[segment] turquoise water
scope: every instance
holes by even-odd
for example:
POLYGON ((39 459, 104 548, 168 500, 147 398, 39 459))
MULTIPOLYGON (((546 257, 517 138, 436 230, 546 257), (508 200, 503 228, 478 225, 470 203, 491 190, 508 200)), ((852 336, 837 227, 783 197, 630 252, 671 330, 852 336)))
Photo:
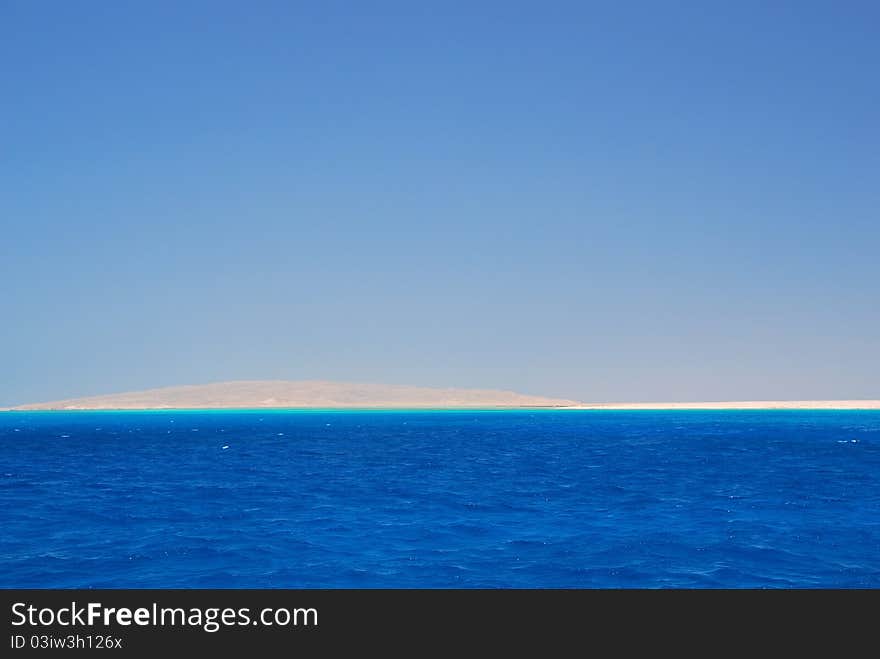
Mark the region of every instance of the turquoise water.
POLYGON ((0 587, 880 587, 880 411, 251 411, 75 412, 0 412, 0 587))

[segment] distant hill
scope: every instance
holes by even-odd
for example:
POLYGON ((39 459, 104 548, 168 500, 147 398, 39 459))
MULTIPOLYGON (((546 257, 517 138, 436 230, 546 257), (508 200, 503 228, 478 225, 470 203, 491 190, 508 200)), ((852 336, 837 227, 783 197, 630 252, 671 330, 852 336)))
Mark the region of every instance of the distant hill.
POLYGON ((576 405, 576 401, 525 395, 509 391, 472 389, 416 387, 412 386, 350 383, 323 381, 233 381, 201 385, 177 386, 24 405, 12 408, 18 410, 176 409, 213 408, 480 408, 503 407, 560 407, 576 405))

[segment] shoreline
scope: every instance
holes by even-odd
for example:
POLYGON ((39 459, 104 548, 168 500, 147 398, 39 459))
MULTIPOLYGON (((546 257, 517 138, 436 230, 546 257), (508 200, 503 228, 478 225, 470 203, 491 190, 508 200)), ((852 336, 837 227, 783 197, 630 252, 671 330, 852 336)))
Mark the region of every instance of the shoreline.
POLYGON ((597 410, 880 410, 880 400, 801 400, 797 401, 728 401, 706 402, 686 402, 660 403, 656 402, 632 403, 606 403, 584 404, 569 407, 568 409, 597 410))
POLYGON ((622 403, 587 403, 572 405, 546 406, 424 406, 376 405, 255 407, 251 406, 175 407, 168 406, 154 407, 88 407, 82 406, 30 408, 26 407, 0 408, 0 412, 195 412, 279 412, 362 411, 506 411, 626 411, 751 410, 757 411, 790 410, 880 410, 880 400, 816 400, 812 401, 727 401, 705 402, 644 402, 622 403))

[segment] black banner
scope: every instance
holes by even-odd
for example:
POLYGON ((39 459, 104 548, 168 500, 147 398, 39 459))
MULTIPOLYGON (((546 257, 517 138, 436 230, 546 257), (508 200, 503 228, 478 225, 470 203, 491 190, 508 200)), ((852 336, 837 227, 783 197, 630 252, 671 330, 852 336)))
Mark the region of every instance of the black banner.
POLYGON ((336 652, 398 648, 420 653, 429 649, 466 650, 476 642, 489 647, 540 650, 571 648, 590 653, 600 644, 612 643, 615 652, 644 650, 645 643, 654 648, 766 649, 771 642, 784 649, 802 643, 815 649, 824 641, 837 650, 863 642, 874 631, 879 591, 670 591, 592 590, 1 590, 6 628, 3 657, 38 651, 69 652, 87 650, 104 654, 230 651, 288 655, 304 651, 336 652))

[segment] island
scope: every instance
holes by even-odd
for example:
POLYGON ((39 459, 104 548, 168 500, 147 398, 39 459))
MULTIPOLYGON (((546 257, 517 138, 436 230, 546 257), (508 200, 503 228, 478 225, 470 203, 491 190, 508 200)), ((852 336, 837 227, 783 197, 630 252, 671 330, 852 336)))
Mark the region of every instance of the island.
POLYGON ((880 400, 785 400, 757 401, 588 403, 573 400, 523 394, 505 390, 450 388, 306 380, 298 381, 276 380, 247 380, 195 385, 173 386, 130 392, 101 395, 22 405, 5 409, 22 411, 55 410, 145 410, 176 409, 339 409, 493 409, 624 410, 731 410, 816 409, 841 410, 880 409, 880 400))
POLYGON ((401 409, 424 408, 566 408, 578 405, 578 401, 528 395, 500 390, 425 387, 307 380, 307 381, 257 380, 253 381, 235 381, 196 385, 176 386, 23 405, 11 408, 15 410, 129 410, 152 409, 237 409, 272 408, 378 408, 401 409))

